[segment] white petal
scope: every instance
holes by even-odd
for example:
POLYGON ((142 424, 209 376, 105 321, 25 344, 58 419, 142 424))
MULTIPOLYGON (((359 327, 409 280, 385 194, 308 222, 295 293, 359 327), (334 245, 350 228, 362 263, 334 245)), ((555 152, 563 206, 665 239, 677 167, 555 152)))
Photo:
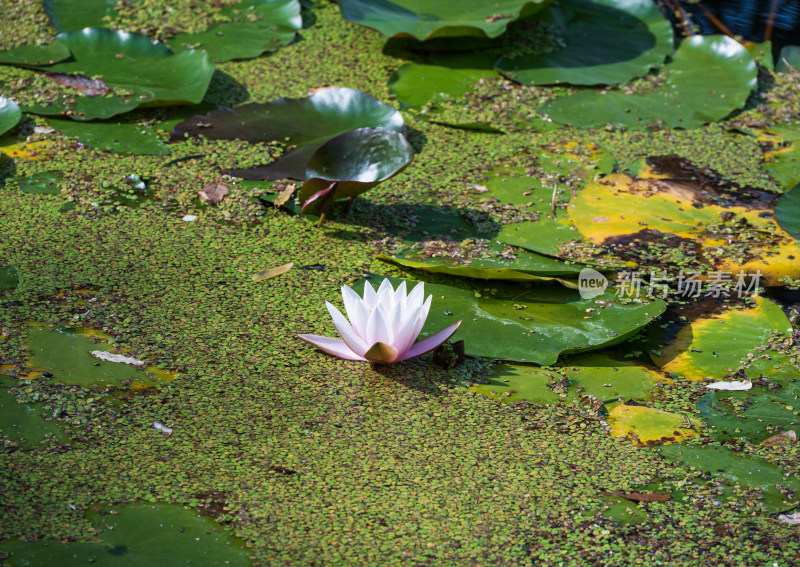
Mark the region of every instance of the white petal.
POLYGON ((364 291, 363 302, 367 310, 370 311, 374 308, 377 302, 377 295, 374 289, 371 284, 366 280, 364 286, 364 291))
POLYGON ((326 305, 335 325, 337 331, 349 348, 359 356, 363 356, 368 348, 364 340, 359 337, 354 331, 351 325, 338 309, 330 303, 326 301, 326 305))
POLYGON ((439 332, 416 343, 406 352, 399 356, 397 360, 406 360, 426 353, 434 349, 447 340, 456 332, 462 321, 458 321, 439 332))
POLYGON ((413 335, 412 342, 416 340, 422 329, 429 313, 433 296, 431 294, 425 302, 419 309, 419 313, 418 318, 414 327, 411 334, 413 335))
MULTIPOLYGON (((387 314, 382 306, 380 305, 370 313, 366 328, 366 340, 367 350, 377 342, 382 342, 393 346, 393 338, 391 330, 388 325, 389 321, 387 314)), ((358 354, 363 355, 363 353, 358 354)))
POLYGON ((408 295, 406 299, 405 305, 406 309, 417 311, 423 304, 424 298, 424 283, 421 282, 414 287, 414 288, 408 295))
POLYGON ((361 297, 350 287, 344 286, 342 289, 342 296, 348 319, 351 323, 354 333, 359 336, 362 340, 365 338, 365 331, 368 314, 367 309, 363 302, 361 297))
POLYGON ((354 353, 343 340, 321 336, 300 334, 298 336, 300 339, 313 345, 325 352, 346 360, 353 360, 366 361, 366 359, 354 353))
POLYGON ((739 391, 748 390, 752 388, 752 382, 748 381, 730 381, 728 382, 722 381, 718 382, 714 382, 707 385, 706 384, 706 388, 711 389, 720 390, 739 391))
POLYGON ((389 279, 388 278, 383 280, 377 292, 377 305, 385 305, 388 309, 393 305, 394 299, 394 290, 389 279))
POLYGON ((406 299, 407 295, 406 290, 406 282, 404 279, 398 286, 394 294, 394 305, 397 306, 404 307, 406 304, 406 299))

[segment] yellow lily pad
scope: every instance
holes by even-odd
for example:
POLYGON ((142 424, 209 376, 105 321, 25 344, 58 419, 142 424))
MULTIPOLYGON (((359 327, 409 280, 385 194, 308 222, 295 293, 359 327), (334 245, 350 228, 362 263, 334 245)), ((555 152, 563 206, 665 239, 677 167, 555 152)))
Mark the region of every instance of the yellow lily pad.
POLYGON ((54 145, 51 141, 41 140, 43 141, 10 143, 4 145, 0 145, 0 151, 9 157, 17 159, 38 160, 47 158, 50 154, 48 150, 52 149, 54 145))
POLYGON ((644 406, 636 406, 621 404, 612 409, 607 420, 612 429, 611 433, 615 436, 627 436, 639 445, 652 446, 673 443, 682 443, 696 436, 700 430, 702 423, 687 416, 644 406))

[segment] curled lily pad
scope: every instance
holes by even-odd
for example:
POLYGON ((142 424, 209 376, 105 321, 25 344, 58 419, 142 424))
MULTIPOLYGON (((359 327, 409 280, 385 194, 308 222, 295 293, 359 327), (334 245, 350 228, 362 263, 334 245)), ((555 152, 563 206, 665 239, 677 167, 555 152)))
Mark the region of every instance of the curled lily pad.
POLYGON ((0 136, 15 126, 20 121, 22 114, 17 104, 13 101, 4 97, 0 97, 0 136))
POLYGON ((667 445, 658 449, 659 453, 664 457, 683 466, 692 466, 708 474, 713 478, 724 480, 741 486, 759 489, 763 498, 762 503, 767 512, 774 513, 791 509, 800 504, 800 480, 795 476, 786 475, 780 468, 758 457, 740 453, 724 447, 702 446, 667 445))
POLYGON ((68 136, 77 138, 85 145, 94 148, 119 153, 138 155, 164 155, 169 153, 168 149, 155 132, 149 128, 134 124, 126 124, 115 121, 99 122, 81 122, 59 119, 49 119, 48 124, 68 136))
POLYGON ((43 540, 32 542, 18 540, 4 542, 0 549, 10 555, 8 564, 14 567, 29 565, 54 565, 69 567, 90 564, 136 567, 148 567, 159 564, 167 565, 175 563, 175 558, 180 556, 181 562, 196 565, 218 565, 245 567, 250 565, 247 552, 238 540, 220 529, 218 524, 209 518, 175 504, 133 504, 125 506, 104 507, 89 513, 88 517, 98 538, 90 543, 76 543, 66 544, 56 541, 43 540))
POLYGON ((565 83, 581 85, 616 84, 644 75, 651 69, 661 64, 672 51, 672 26, 652 0, 567 0, 546 8, 540 17, 562 30, 563 46, 546 53, 519 53, 501 58, 496 65, 496 69, 511 79, 524 84, 550 84, 565 83))
POLYGON ((777 223, 787 232, 792 235, 795 239, 800 240, 800 183, 780 198, 775 207, 775 215, 777 223))
MULTIPOLYGON (((748 391, 724 392, 713 392, 706 395, 697 402, 697 407, 703 420, 707 423, 710 429, 709 433, 717 440, 725 440, 735 438, 746 438, 752 443, 759 443, 780 432, 800 429, 800 415, 798 415, 798 400, 800 400, 800 380, 779 385, 775 384, 774 390, 760 385, 748 391)), ((798 379, 800 379, 800 371, 797 371, 798 379)))
POLYGON ((541 111, 557 122, 584 128, 604 126, 609 123, 621 127, 637 129, 658 125, 680 128, 692 128, 720 120, 745 105, 748 97, 757 85, 757 66, 752 57, 741 44, 725 36, 694 36, 684 40, 673 56, 672 61, 664 66, 658 75, 614 90, 585 89, 573 95, 557 99, 542 107, 541 111))
POLYGON ((761 297, 755 297, 756 307, 737 310, 730 309, 720 314, 698 318, 679 330, 673 342, 656 352, 651 352, 651 357, 665 372, 674 373, 690 380, 719 379, 740 372, 749 378, 757 378, 762 374, 772 380, 784 377, 800 377, 800 372, 791 363, 787 355, 773 348, 769 348, 771 340, 790 339, 793 327, 780 307, 771 301, 761 297))
POLYGON ((346 20, 375 29, 388 37, 408 36, 423 40, 439 37, 473 36, 494 38, 502 34, 510 22, 536 13, 547 3, 543 0, 499 0, 489 3, 479 0, 443 0, 434 4, 423 0, 340 0, 339 4, 343 16, 346 20))
MULTIPOLYGON (((526 290, 514 300, 498 299, 474 291, 425 283, 426 292, 433 294, 433 304, 421 337, 461 319, 463 323, 455 336, 455 340, 464 340, 466 353, 470 355, 543 364, 553 364, 562 352, 596 349, 616 343, 645 325, 664 311, 666 305, 659 300, 649 304, 624 305, 611 298, 602 298, 602 305, 594 300, 582 300, 574 291, 554 286, 541 286, 526 290)), ((391 280, 396 285, 400 280, 391 280)))
MULTIPOLYGON (((300 190, 299 197, 300 204, 305 205, 311 196, 336 182, 334 199, 352 198, 397 174, 410 164, 414 154, 413 149, 402 134, 387 128, 360 128, 340 135, 326 142, 316 150, 308 162, 305 176, 306 180, 300 190)), ((318 212, 318 207, 312 206, 308 208, 304 207, 304 212, 318 212)))
POLYGON ((203 98, 210 82, 214 67, 207 55, 198 51, 188 51, 175 54, 165 46, 142 35, 96 28, 86 28, 82 30, 59 34, 58 39, 70 49, 74 59, 49 66, 46 71, 73 75, 98 76, 110 92, 100 96, 84 96, 73 91, 57 102, 24 107, 25 112, 47 115, 67 115, 74 120, 87 120, 110 117, 143 106, 158 104, 162 105, 199 103, 203 98))
POLYGON ((232 109, 219 109, 202 116, 194 116, 177 125, 172 132, 173 137, 200 136, 212 139, 240 139, 252 142, 285 142, 294 148, 277 160, 267 165, 249 169, 231 170, 233 175, 252 180, 292 178, 301 180, 306 178, 306 168, 313 154, 324 144, 337 136, 359 128, 386 128, 399 132, 404 131, 404 122, 400 113, 394 108, 361 91, 347 88, 331 87, 318 90, 304 98, 279 98, 267 103, 253 103, 232 109))
MULTIPOLYGON (((219 62, 256 57, 268 51, 274 51, 294 40, 297 31, 302 27, 301 6, 297 0, 243 0, 234 4, 223 4, 216 7, 214 21, 219 21, 205 30, 195 33, 178 33, 169 37, 158 37, 177 52, 186 50, 188 46, 206 51, 213 60, 219 62)), ((62 32, 76 31, 87 27, 106 27, 113 24, 117 15, 114 2, 103 0, 45 0, 44 8, 54 27, 62 32)))

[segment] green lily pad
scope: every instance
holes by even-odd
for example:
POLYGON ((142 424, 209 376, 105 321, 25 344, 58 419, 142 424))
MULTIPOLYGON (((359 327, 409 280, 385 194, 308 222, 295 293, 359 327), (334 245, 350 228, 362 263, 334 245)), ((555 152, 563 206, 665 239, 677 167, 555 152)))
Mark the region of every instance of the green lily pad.
POLYGON ((20 121, 22 114, 17 104, 13 101, 4 97, 0 97, 0 136, 15 126, 20 121))
POLYGON ((396 70, 388 82, 391 91, 401 103, 401 109, 413 108, 422 106, 431 101, 435 102, 457 98, 471 91, 473 86, 481 79, 499 77, 499 73, 491 69, 455 68, 450 68, 442 66, 413 63, 406 63, 396 70))
POLYGON ((43 540, 32 542, 16 540, 2 543, 0 550, 10 555, 5 564, 11 567, 50 565, 65 567, 92 565, 114 567, 151 567, 158 564, 173 565, 179 557, 181 564, 244 567, 250 565, 248 554, 240 542, 209 518, 175 504, 134 504, 103 509, 87 514, 98 536, 94 542, 65 544, 60 542, 43 540))
POLYGON ((49 44, 43 45, 23 45, 4 51, 0 51, 0 64, 5 64, 23 67, 33 67, 50 65, 69 58, 71 54, 69 48, 64 44, 58 41, 54 41, 49 44))
POLYGON ((783 47, 780 53, 776 67, 776 72, 796 72, 800 71, 800 46, 792 45, 788 45, 783 47))
POLYGON ((67 136, 76 138, 87 146, 116 153, 139 155, 168 155, 169 150, 156 133, 149 128, 133 124, 120 123, 115 121, 101 122, 79 122, 68 120, 50 118, 47 123, 52 127, 63 132, 67 136))
POLYGON ((585 89, 575 94, 557 99, 541 108, 541 112, 558 122, 584 128, 598 127, 610 124, 631 129, 642 129, 656 125, 679 128, 692 128, 720 120, 745 105, 748 97, 757 85, 757 67, 752 57, 741 44, 725 36, 697 36, 684 39, 672 59, 650 83, 645 79, 624 89, 607 90, 585 89))
POLYGON ((210 82, 214 67, 207 55, 199 51, 188 51, 176 54, 160 43, 155 43, 147 36, 96 28, 59 34, 57 38, 69 48, 74 59, 47 67, 47 71, 55 73, 81 74, 93 77, 99 76, 111 90, 109 94, 98 96, 68 95, 64 100, 44 105, 26 106, 24 110, 35 114, 50 115, 67 115, 76 120, 104 119, 143 106, 199 103, 203 98, 210 82))
POLYGON ((230 174, 252 180, 292 178, 305 179, 307 166, 314 153, 328 141, 342 134, 360 128, 386 128, 399 132, 404 131, 404 122, 400 113, 394 108, 361 91, 347 88, 331 87, 318 90, 304 98, 279 98, 267 103, 250 103, 234 109, 218 109, 201 116, 195 116, 177 125, 172 132, 173 137, 200 136, 212 139, 240 139, 252 142, 285 142, 294 148, 277 160, 267 165, 248 169, 232 170, 230 174))
POLYGON ((758 139, 764 148, 764 155, 765 161, 763 166, 784 190, 790 190, 800 183, 800 128, 771 127, 758 134, 758 139))
MULTIPOLYGON (((352 198, 397 174, 410 164, 413 158, 414 151, 403 135, 394 130, 386 128, 359 128, 332 138, 317 149, 308 162, 305 176, 306 180, 300 190, 299 201, 304 206, 312 195, 336 182, 335 199, 352 198)), ((319 207, 312 204, 304 212, 315 213, 319 207)))
POLYGON ((525 400, 536 403, 552 404, 560 400, 573 401, 585 395, 592 395, 602 402, 612 402, 624 399, 649 400, 651 391, 660 377, 656 372, 629 361, 618 361, 600 352, 571 357, 558 366, 544 368, 540 367, 517 365, 500 365, 494 368, 486 383, 476 386, 473 390, 497 400, 509 403, 525 400))
POLYGON ((0 291, 14 290, 19 283, 19 277, 15 267, 8 265, 10 266, 0 266, 0 291))
POLYGON ((672 343, 656 352, 651 351, 650 356, 665 372, 678 374, 691 380, 713 379, 718 380, 742 370, 747 377, 755 379, 762 375, 773 380, 800 377, 800 371, 792 364, 786 354, 770 349, 765 349, 773 336, 786 339, 792 336, 792 326, 780 306, 762 297, 755 297, 756 307, 747 309, 728 310, 719 315, 698 318, 681 329, 672 343))
POLYGON ((23 179, 20 183, 20 189, 23 193, 34 194, 61 194, 61 189, 60 184, 63 179, 63 174, 59 171, 48 171, 29 176, 23 179))
POLYGON ((443 0, 434 4, 421 0, 340 0, 339 4, 344 19, 362 25, 375 29, 389 37, 408 36, 423 40, 439 37, 472 36, 493 38, 501 35, 512 21, 535 14, 547 3, 543 0, 499 0, 489 3, 478 0, 443 0))
POLYGON ((0 377, 0 437, 19 442, 23 440, 30 444, 37 444, 44 440, 49 434, 64 443, 65 439, 61 426, 57 423, 43 418, 44 404, 30 404, 18 403, 17 399, 10 392, 11 387, 17 385, 17 381, 8 378, 0 377))
MULTIPOLYGON (((605 296, 596 300, 583 300, 574 292, 559 286, 541 286, 525 291, 515 300, 497 299, 471 291, 448 286, 425 283, 426 294, 433 294, 433 304, 421 336, 426 336, 458 321, 463 322, 454 340, 464 340, 466 355, 535 363, 544 365, 553 364, 561 353, 596 349, 616 343, 638 330, 663 312, 666 306, 661 300, 642 305, 616 303, 616 298, 605 296), (597 300, 602 300, 605 306, 600 305, 597 300)), ((363 285, 362 279, 356 288, 360 292, 363 285)), ((401 280, 390 278, 396 286, 401 280)), ((417 282, 408 281, 411 287, 417 282)))
MULTIPOLYGON (((800 429, 800 381, 785 383, 774 391, 762 386, 757 386, 747 391, 726 391, 712 392, 706 395, 697 402, 697 407, 702 418, 709 427, 712 437, 718 440, 724 440, 743 437, 748 439, 751 443, 758 443, 782 431, 796 430, 800 429)), ((800 370, 797 371, 799 380, 800 370)))
POLYGON ((660 447, 658 451, 664 457, 683 466, 693 466, 714 478, 723 479, 741 486, 760 489, 763 496, 762 504, 768 513, 775 513, 788 510, 800 504, 800 479, 784 474, 780 468, 758 457, 739 453, 723 447, 707 446, 689 446, 673 444, 660 447), (778 489, 778 485, 793 491, 795 495, 790 498, 778 489))
POLYGON ((529 85, 568 83, 578 85, 616 84, 644 75, 663 62, 673 49, 672 25, 663 16, 657 5, 650 0, 566 0, 548 8, 540 16, 562 30, 564 47, 545 53, 523 53, 501 58, 496 65, 496 69, 512 80, 529 85))
MULTIPOLYGON (((197 48, 206 51, 212 60, 219 62, 257 57, 268 51, 274 51, 294 41, 297 30, 302 28, 301 7, 297 0, 244 0, 235 4, 221 4, 216 14, 222 21, 199 33, 180 33, 168 38, 160 38, 176 52, 197 48)), ((62 32, 78 31, 86 27, 108 27, 110 20, 113 26, 116 2, 101 0, 45 0, 44 8, 55 28, 62 32)))
MULTIPOLYGON (((126 381, 131 381, 134 386, 151 385, 157 381, 157 377, 151 377, 143 370, 125 363, 105 361, 91 355, 92 351, 112 352, 111 346, 104 342, 92 342, 90 338, 107 340, 107 336, 90 330, 62 327, 54 330, 44 326, 28 329, 28 344, 31 354, 28 364, 42 373, 52 374, 51 381, 84 386, 119 385, 126 381)), ((152 369, 146 369, 152 373, 152 369)))
POLYGON ((779 199, 774 209, 776 221, 782 229, 789 233, 796 239, 800 240, 800 184, 799 184, 779 199))

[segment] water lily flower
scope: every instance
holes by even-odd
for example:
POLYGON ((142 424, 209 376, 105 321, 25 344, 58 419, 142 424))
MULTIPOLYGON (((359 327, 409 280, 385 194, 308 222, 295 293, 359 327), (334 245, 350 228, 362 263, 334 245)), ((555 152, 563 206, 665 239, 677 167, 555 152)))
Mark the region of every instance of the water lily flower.
POLYGON ((348 319, 331 303, 325 302, 341 339, 313 335, 299 334, 299 338, 334 356, 349 360, 368 361, 372 363, 391 363, 409 359, 429 352, 450 338, 460 326, 461 320, 416 343, 415 342, 422 329, 430 309, 432 294, 424 299, 424 284, 419 282, 410 293, 406 294, 406 282, 401 282, 395 291, 388 279, 384 279, 376 292, 369 282, 365 282, 363 299, 350 287, 342 286, 342 294, 348 319))

